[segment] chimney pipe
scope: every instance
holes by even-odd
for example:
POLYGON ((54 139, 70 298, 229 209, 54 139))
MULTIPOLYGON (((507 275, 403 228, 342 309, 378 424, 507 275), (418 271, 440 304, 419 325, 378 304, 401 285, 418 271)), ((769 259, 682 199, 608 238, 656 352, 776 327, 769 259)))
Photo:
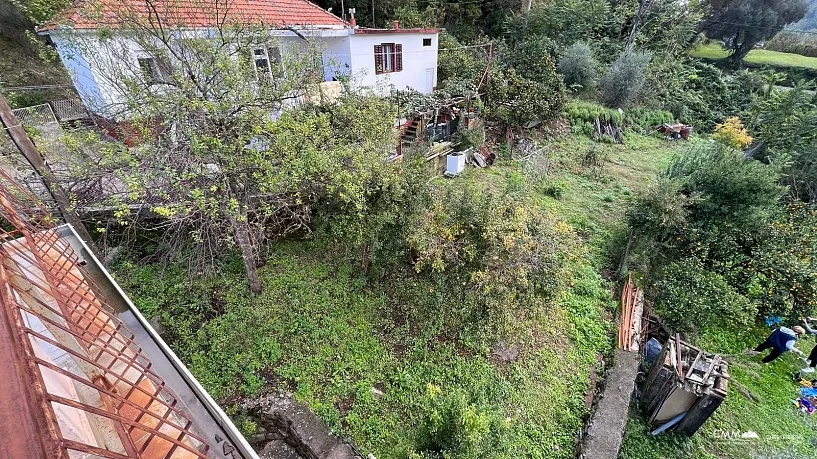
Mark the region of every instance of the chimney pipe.
POLYGON ((397 30, 399 29, 399 21, 394 21, 394 29, 397 30))

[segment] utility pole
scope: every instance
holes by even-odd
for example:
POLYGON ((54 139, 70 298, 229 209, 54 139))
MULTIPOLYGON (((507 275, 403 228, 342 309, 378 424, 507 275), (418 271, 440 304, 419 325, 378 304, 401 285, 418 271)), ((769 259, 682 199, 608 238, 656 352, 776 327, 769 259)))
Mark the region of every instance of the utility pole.
POLYGON ((375 28, 376 28, 375 14, 375 0, 372 0, 372 27, 375 28))
POLYGON ((4 96, 0 92, 0 120, 4 128, 8 133, 12 141, 38 175, 60 211, 62 219, 73 226, 78 235, 82 238, 95 255, 100 256, 99 251, 75 210, 73 210, 69 199, 57 181, 53 173, 17 118, 12 111, 4 96))

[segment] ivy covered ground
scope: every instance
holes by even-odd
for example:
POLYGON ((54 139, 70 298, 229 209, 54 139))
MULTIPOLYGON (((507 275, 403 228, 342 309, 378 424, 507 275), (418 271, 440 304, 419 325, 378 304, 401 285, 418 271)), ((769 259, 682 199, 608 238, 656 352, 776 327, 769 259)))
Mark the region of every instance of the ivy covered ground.
MULTIPOLYGON (((701 141, 667 142, 658 137, 628 135, 625 145, 595 143, 582 134, 541 141, 547 161, 517 162, 503 149, 498 167, 469 171, 473 179, 497 189, 530 187, 538 206, 573 228, 564 235, 575 239, 575 255, 569 265, 569 288, 559 294, 546 313, 520 318, 519 334, 512 339, 521 346, 517 360, 505 363, 495 352, 497 342, 507 338, 481 326, 452 327, 460 319, 446 315, 464 301, 408 268, 377 279, 364 277, 331 243, 320 240, 285 242, 274 245, 260 274, 266 290, 256 298, 246 290, 239 261, 226 265, 221 276, 191 290, 182 267, 122 261, 115 274, 146 316, 159 316, 168 330, 165 337, 249 436, 256 428, 251 416, 238 408, 238 403, 269 391, 288 390, 310 405, 336 432, 353 440, 363 452, 380 458, 427 457, 417 452, 440 450, 439 438, 453 438, 461 457, 482 457, 487 449, 495 457, 572 457, 577 435, 586 420, 585 394, 600 354, 609 361, 615 304, 610 279, 626 236, 624 215, 628 202, 674 159, 701 141)), ((733 389, 723 407, 695 438, 686 440, 671 435, 652 438, 634 405, 622 452, 623 458, 698 457, 747 457, 758 450, 776 457, 813 457, 815 430, 788 406, 795 387, 791 380, 795 358, 783 358, 769 367, 756 365, 757 358, 737 355, 733 374, 762 400, 757 405, 733 389), (720 441, 715 430, 755 431, 763 438, 761 445, 720 441)), ((759 340, 765 331, 738 334, 722 330, 705 334, 697 343, 714 352, 737 354, 759 340)))
POLYGON ((454 328, 449 325, 456 320, 443 314, 462 300, 408 269, 380 279, 366 278, 330 244, 319 240, 279 243, 273 247, 261 272, 265 292, 256 298, 246 290, 241 262, 226 265, 222 275, 190 292, 186 273, 179 267, 123 261, 116 267, 116 277, 147 317, 158 316, 167 328, 166 338, 209 391, 228 409, 244 432, 251 435, 255 427, 251 417, 236 407, 240 401, 269 391, 288 390, 310 405, 335 431, 354 440, 362 452, 382 458, 411 456, 415 450, 443 449, 445 445, 433 445, 452 416, 463 421, 465 428, 448 434, 464 445, 458 457, 471 457, 487 447, 498 457, 572 457, 577 435, 586 420, 585 392, 600 355, 610 354, 614 306, 609 283, 602 277, 607 241, 615 238, 626 203, 633 191, 644 185, 679 147, 657 139, 636 136, 625 146, 605 144, 601 147, 602 167, 581 165, 593 143, 582 135, 547 141, 549 164, 525 165, 505 157, 496 168, 470 171, 474 179, 500 189, 530 186, 540 207, 576 229, 563 234, 576 240, 567 275, 569 288, 559 294, 546 313, 520 318, 519 334, 511 340, 520 346, 517 360, 505 363, 494 353, 497 342, 506 338, 479 324, 454 328), (372 387, 386 394, 379 399, 372 387))
POLYGON ((474 425, 468 428, 469 435, 484 435, 491 423, 501 423, 495 447, 506 457, 571 457, 574 439, 586 414, 583 395, 599 353, 609 351, 608 327, 611 299, 600 276, 588 265, 575 266, 572 288, 544 318, 528 321, 517 361, 503 364, 490 349, 497 337, 486 331, 465 331, 452 335, 446 327, 446 317, 435 314, 441 304, 459 300, 435 289, 435 284, 417 280, 410 272, 374 283, 356 275, 356 267, 333 257, 330 249, 311 242, 279 243, 261 272, 265 290, 258 298, 247 294, 238 264, 216 284, 199 290, 198 296, 189 296, 184 273, 126 264, 117 269, 117 277, 142 311, 169 325, 169 340, 206 388, 228 408, 248 435, 252 433, 253 423, 229 406, 239 399, 274 390, 291 390, 298 399, 309 404, 335 431, 352 438, 362 451, 384 458, 406 456, 421 440, 417 429, 437 412, 451 407, 435 405, 437 397, 451 396, 455 405, 461 398, 474 425), (201 315, 208 317, 198 329, 187 325, 201 321, 201 315), (372 387, 385 393, 378 401, 372 387))

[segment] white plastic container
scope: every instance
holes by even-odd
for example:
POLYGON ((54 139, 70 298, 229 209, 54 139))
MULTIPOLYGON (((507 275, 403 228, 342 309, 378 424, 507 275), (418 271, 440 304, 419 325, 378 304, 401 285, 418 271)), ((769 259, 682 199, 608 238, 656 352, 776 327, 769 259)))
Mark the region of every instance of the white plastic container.
POLYGON ((466 156, 463 152, 458 152, 447 155, 447 172, 452 175, 458 175, 464 170, 466 162, 466 156))

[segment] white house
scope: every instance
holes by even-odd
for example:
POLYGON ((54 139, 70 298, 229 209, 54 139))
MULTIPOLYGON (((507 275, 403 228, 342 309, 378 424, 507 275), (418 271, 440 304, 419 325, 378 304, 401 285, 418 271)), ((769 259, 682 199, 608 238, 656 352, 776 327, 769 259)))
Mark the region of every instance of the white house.
POLYGON ((335 81, 343 77, 349 78, 354 88, 371 88, 381 94, 409 88, 425 93, 434 91, 437 84, 438 29, 402 29, 396 21, 393 29, 373 29, 356 27, 354 17, 349 23, 306 0, 78 0, 75 4, 38 29, 38 33, 49 36, 72 77, 76 88, 87 106, 94 111, 104 111, 104 107, 118 103, 117 81, 107 81, 102 66, 118 65, 141 70, 158 79, 164 70, 156 58, 127 38, 127 18, 121 17, 122 5, 126 5, 129 14, 141 15, 144 20, 158 15, 163 21, 191 34, 207 34, 223 21, 269 26, 271 35, 279 39, 274 46, 258 45, 254 57, 257 73, 271 72, 277 60, 308 42, 320 50, 325 81, 335 81), (112 53, 107 47, 87 45, 97 39, 101 32, 112 34, 128 52, 112 53), (86 46, 76 46, 79 37, 86 46))

